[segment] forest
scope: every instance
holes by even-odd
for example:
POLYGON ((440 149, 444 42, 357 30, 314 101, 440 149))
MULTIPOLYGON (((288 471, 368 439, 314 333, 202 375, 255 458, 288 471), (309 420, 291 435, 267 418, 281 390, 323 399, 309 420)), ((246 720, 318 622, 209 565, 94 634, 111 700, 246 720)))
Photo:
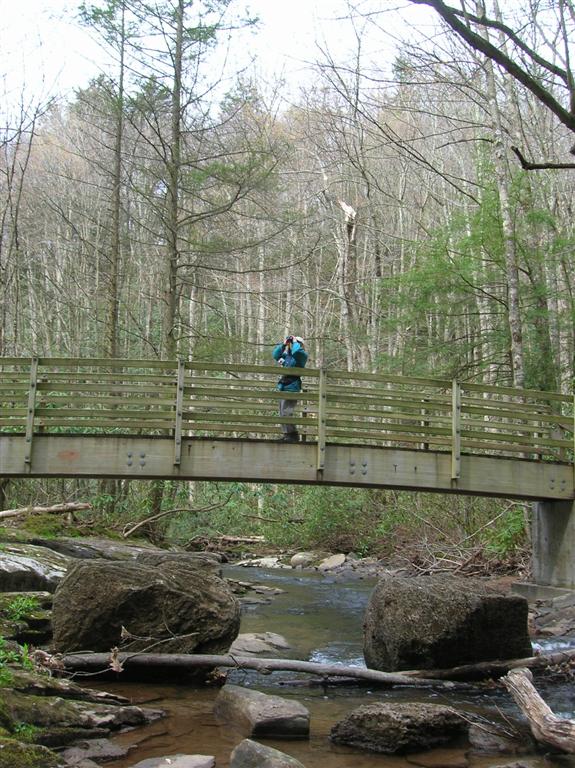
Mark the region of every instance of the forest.
MULTIPOLYGON (((574 281, 575 75, 573 70, 575 11, 573 0, 444 3, 440 0, 410 0, 404 4, 429 6, 436 27, 423 38, 407 29, 392 58, 365 52, 364 40, 384 33, 391 11, 384 1, 371 11, 349 5, 348 23, 354 37, 355 54, 343 60, 327 48, 319 49, 310 84, 286 99, 284 82, 266 83, 247 69, 231 74, 223 69, 221 47, 242 28, 258 33, 257 20, 237 13, 231 0, 103 0, 79 7, 77 20, 100 40, 108 69, 69 99, 26 100, 4 107, 0 141, 0 356, 116 357, 271 363, 271 349, 289 332, 305 337, 310 366, 446 378, 567 393, 573 392, 575 327, 574 281)), ((93 505, 71 522, 53 515, 30 517, 30 524, 50 535, 74 526, 83 531, 124 531, 149 518, 138 530, 156 542, 188 543, 220 535, 261 535, 278 546, 313 546, 378 555, 416 546, 429 560, 431 544, 459 552, 471 546, 485 547, 496 556, 510 556, 528 545, 529 508, 513 502, 376 491, 207 483, 5 480, 0 483, 0 509, 75 501, 93 505)))

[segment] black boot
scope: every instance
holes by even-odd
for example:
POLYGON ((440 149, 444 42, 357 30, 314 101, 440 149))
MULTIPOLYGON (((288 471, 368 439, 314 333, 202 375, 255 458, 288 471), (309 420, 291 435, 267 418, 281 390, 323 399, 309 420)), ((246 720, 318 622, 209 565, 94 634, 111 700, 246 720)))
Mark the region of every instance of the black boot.
POLYGON ((283 436, 282 441, 283 442, 295 443, 299 442, 299 433, 297 432, 288 432, 283 436))

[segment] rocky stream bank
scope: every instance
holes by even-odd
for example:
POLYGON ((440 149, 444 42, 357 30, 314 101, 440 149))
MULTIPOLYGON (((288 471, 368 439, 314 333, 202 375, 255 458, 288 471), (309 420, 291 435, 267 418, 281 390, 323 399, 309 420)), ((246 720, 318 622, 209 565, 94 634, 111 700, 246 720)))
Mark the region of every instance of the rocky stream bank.
MULTIPOLYGON (((109 652, 117 646, 136 654, 152 649, 159 652, 188 654, 228 652, 244 655, 284 655, 287 642, 271 632, 238 637, 241 603, 254 609, 272 599, 279 589, 257 583, 257 567, 311 570, 332 580, 376 580, 380 577, 405 582, 404 591, 410 592, 414 579, 406 570, 390 569, 378 561, 331 554, 304 553, 256 562, 249 558, 250 580, 226 579, 221 572, 223 556, 212 553, 169 552, 101 540, 28 541, 3 543, 0 555, 0 617, 3 639, 0 654, 1 707, 0 712, 0 768, 71 766, 93 768, 103 762, 120 758, 119 747, 107 738, 113 733, 159 720, 165 715, 158 707, 134 706, 129 700, 101 691, 91 691, 60 676, 59 655, 89 650, 109 652)), ((485 723, 453 708, 436 705, 405 706, 396 703, 355 708, 333 725, 332 741, 382 753, 414 753, 444 743, 466 743, 474 750, 486 750, 485 723)), ((281 736, 283 729, 297 727, 299 738, 305 738, 306 712, 284 713, 281 697, 252 696, 257 692, 226 684, 216 702, 218 717, 247 737, 234 748, 227 764, 235 768, 277 768, 302 766, 299 761, 253 740, 263 735, 281 736)), ((515 596, 501 604, 495 596, 510 598, 511 578, 491 580, 488 601, 501 621, 510 621, 511 605, 534 641, 540 636, 575 635, 575 604, 568 595, 529 605, 515 596)), ((536 749, 523 726, 516 726, 514 741, 506 730, 488 729, 488 749, 514 754, 536 749)), ((142 768, 171 765, 180 768, 204 768, 215 764, 212 755, 182 755, 125 763, 142 768)), ((378 613, 389 599, 385 594, 374 609, 374 628, 384 622, 378 613)), ((527 651, 525 635, 513 633, 516 650, 527 651)), ((225 674, 210 674, 208 683, 222 685, 225 674)), ((389 667, 391 662, 372 660, 370 666, 389 667)), ((402 668, 407 659, 398 657, 391 665, 402 668)), ((198 675, 186 676, 188 684, 198 684, 198 675)), ((420 626, 417 635, 429 637, 429 626, 423 633, 420 626)), ((473 622, 466 629, 473 638, 473 622)))

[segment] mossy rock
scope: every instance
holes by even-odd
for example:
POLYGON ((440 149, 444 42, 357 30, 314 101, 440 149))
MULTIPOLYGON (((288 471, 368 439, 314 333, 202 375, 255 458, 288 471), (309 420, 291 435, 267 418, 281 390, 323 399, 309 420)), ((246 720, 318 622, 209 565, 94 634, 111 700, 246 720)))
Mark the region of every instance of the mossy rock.
POLYGON ((4 689, 3 694, 0 698, 0 728, 12 732, 14 724, 14 720, 11 712, 8 706, 6 700, 6 696, 12 691, 9 689, 4 689))
MULTIPOLYGON (((0 526, 0 542, 20 542, 21 543, 27 541, 30 536, 18 528, 9 528, 5 526, 0 526)), ((0 543, 0 552, 2 548, 2 544, 0 543)))
POLYGON ((0 705, 0 723, 12 728, 14 723, 31 723, 41 728, 68 727, 76 727, 84 724, 77 721, 82 719, 82 714, 75 706, 74 702, 51 696, 47 697, 23 694, 13 690, 5 689, 2 703, 0 705))
POLYGON ((27 628, 27 626, 23 621, 15 622, 4 618, 0 618, 0 636, 7 640, 15 641, 19 633, 27 628))
POLYGON ((57 516, 46 513, 47 514, 38 514, 27 516, 22 523, 22 529, 28 532, 48 538, 55 538, 61 534, 69 535, 69 526, 66 521, 59 518, 57 516))
POLYGON ((0 768, 57 768, 61 765, 61 761, 55 753, 45 747, 37 745, 24 744, 13 739, 4 738, 0 738, 0 768))
POLYGON ((103 728, 59 727, 53 726, 49 728, 40 728, 34 733, 33 738, 26 740, 46 747, 60 748, 71 744, 78 741, 100 738, 105 738, 109 736, 109 730, 103 728))

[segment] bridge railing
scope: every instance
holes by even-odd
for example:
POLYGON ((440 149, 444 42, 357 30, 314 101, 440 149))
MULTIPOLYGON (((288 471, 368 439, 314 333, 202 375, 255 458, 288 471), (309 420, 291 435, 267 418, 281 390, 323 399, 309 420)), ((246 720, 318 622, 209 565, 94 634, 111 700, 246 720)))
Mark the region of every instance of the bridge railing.
POLYGON ((188 436, 266 438, 278 438, 280 422, 295 424, 305 440, 318 444, 317 467, 322 470, 326 443, 336 442, 451 452, 453 478, 458 478, 461 453, 479 453, 572 462, 574 443, 573 398, 556 393, 491 386, 448 380, 306 368, 303 374, 304 390, 298 394, 280 393, 274 388, 280 371, 276 366, 236 365, 183 361, 40 358, 0 358, 0 433, 24 433, 30 448, 35 434, 47 433, 172 435, 174 442, 174 462, 179 463, 182 439, 188 436), (279 399, 297 399, 297 411, 291 419, 278 417, 279 399))

